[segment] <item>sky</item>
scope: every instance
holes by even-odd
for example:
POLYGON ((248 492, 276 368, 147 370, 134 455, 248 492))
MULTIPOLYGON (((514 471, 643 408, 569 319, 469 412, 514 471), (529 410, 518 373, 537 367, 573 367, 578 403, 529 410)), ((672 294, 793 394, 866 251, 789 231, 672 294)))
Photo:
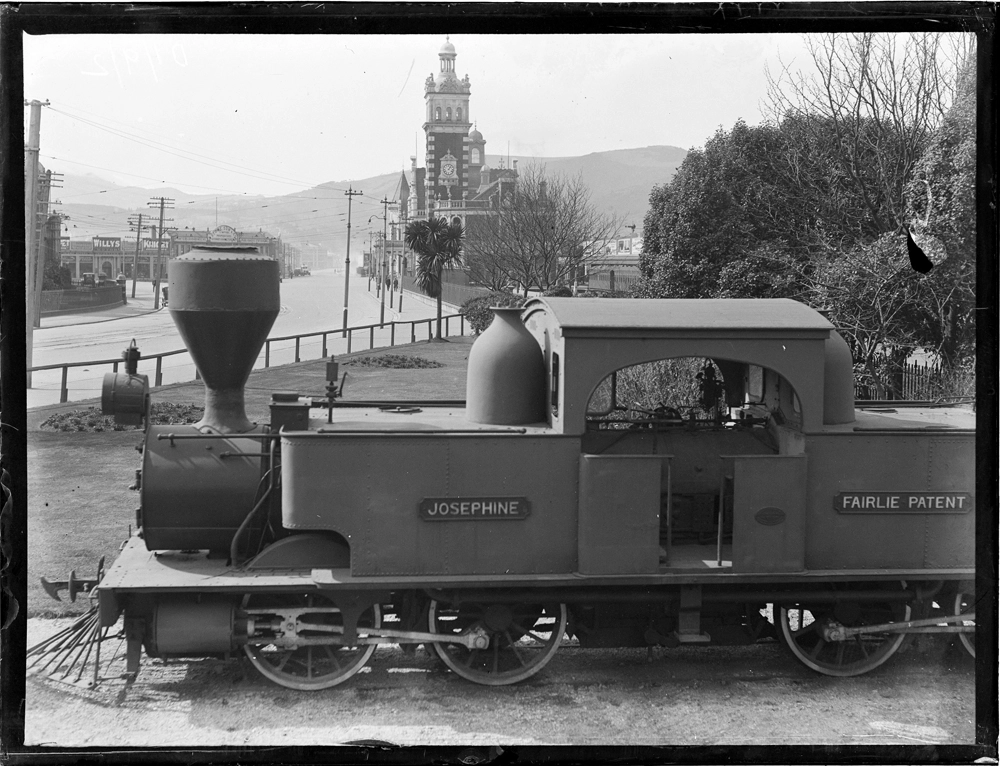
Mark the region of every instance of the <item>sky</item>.
MULTIPOLYGON (((289 36, 279 35, 25 35, 24 42, 25 100, 42 100, 40 155, 43 166, 65 174, 95 174, 121 184, 152 188, 165 185, 193 194, 287 194, 327 182, 348 182, 408 168, 411 154, 423 165, 424 80, 438 69, 438 53, 446 37, 442 35, 289 36)), ((808 61, 803 36, 795 34, 667 35, 458 35, 449 37, 457 52, 456 73, 471 82, 470 116, 485 137, 488 156, 570 157, 611 150, 666 144, 686 149, 702 145, 720 127, 729 128, 740 118, 753 125, 764 120, 768 68, 776 74, 784 64, 803 67, 808 61)))

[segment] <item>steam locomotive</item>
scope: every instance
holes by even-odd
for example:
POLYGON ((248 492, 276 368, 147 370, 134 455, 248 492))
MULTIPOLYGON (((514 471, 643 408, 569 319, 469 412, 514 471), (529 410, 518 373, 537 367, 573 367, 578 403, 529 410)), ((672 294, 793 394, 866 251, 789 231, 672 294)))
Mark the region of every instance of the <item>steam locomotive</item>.
MULTIPOLYGON (((974 651, 974 414, 960 408, 896 405, 855 408, 850 348, 824 316, 792 300, 665 300, 532 298, 520 309, 496 309, 493 325, 470 348, 466 401, 349 402, 337 397, 337 362, 330 361, 325 393, 274 392, 266 426, 246 417, 243 386, 279 309, 278 264, 244 248, 200 248, 172 261, 169 270, 172 315, 206 385, 205 415, 197 425, 146 426, 135 530, 108 571, 91 582, 69 584, 97 600, 91 614, 35 653, 50 660, 86 634, 98 643, 116 625, 123 624, 128 674, 139 673, 141 657, 245 656, 264 676, 285 687, 310 691, 341 684, 365 665, 379 644, 425 645, 459 676, 486 685, 514 684, 540 671, 565 640, 593 647, 741 644, 776 635, 803 664, 824 675, 853 676, 879 667, 915 632, 950 632, 974 651), (630 370, 665 370, 662 360, 698 359, 698 409, 630 404, 630 370)), ((103 407, 121 422, 142 423, 149 406, 148 382, 132 365, 105 377, 103 407)))

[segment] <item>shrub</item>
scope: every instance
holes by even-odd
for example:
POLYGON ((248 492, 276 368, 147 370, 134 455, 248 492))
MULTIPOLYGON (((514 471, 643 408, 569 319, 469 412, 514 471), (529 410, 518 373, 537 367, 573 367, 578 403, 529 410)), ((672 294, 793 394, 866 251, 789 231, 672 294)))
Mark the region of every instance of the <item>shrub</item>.
POLYGON ((348 366, 357 366, 401 369, 416 368, 435 368, 445 366, 440 362, 419 357, 396 354, 383 354, 358 357, 347 360, 343 363, 348 366))
POLYGON ((524 305, 524 297, 502 292, 493 292, 489 294, 473 298, 466 301, 461 308, 463 314, 476 335, 480 334, 492 323, 494 314, 489 308, 493 306, 511 307, 524 305))
MULTIPOLYGON (((90 407, 85 410, 78 410, 52 415, 41 423, 41 427, 66 432, 94 432, 136 430, 143 426, 128 426, 115 423, 114 418, 103 414, 98 407, 90 407)), ((199 421, 203 415, 203 406, 160 402, 151 405, 149 416, 149 425, 191 424, 199 421)))
POLYGON ((558 285, 549 288, 543 292, 543 296, 550 297, 573 297, 573 292, 571 288, 565 285, 558 285))

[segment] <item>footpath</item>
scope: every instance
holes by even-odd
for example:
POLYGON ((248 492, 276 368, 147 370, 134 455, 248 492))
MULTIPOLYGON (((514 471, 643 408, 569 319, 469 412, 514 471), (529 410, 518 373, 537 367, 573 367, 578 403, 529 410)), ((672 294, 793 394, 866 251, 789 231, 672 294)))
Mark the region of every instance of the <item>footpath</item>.
POLYGON ((137 282, 135 288, 135 297, 132 297, 132 284, 128 281, 126 288, 127 304, 100 308, 94 310, 69 313, 42 317, 40 323, 41 329, 88 324, 103 322, 152 313, 158 310, 163 310, 162 295, 159 309, 153 307, 156 302, 152 282, 137 282))

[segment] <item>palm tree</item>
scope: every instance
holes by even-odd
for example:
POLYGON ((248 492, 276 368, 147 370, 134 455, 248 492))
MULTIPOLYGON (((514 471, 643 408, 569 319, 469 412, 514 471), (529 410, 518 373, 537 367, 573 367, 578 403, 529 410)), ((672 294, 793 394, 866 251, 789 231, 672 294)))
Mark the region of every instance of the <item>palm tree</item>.
POLYGON ((460 263, 462 247, 465 235, 463 226, 458 222, 449 224, 444 218, 431 218, 425 221, 421 220, 411 222, 407 225, 404 236, 405 245, 417 255, 415 274, 415 283, 427 295, 437 300, 436 340, 441 340, 442 297, 442 272, 445 267, 460 263))

